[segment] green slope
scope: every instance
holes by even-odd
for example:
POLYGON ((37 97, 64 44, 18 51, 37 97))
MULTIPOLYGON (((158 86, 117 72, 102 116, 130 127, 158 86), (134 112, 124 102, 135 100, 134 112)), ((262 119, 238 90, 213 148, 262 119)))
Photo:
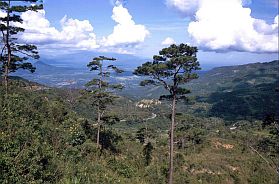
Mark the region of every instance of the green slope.
POLYGON ((191 85, 194 94, 199 95, 198 100, 200 102, 205 102, 213 105, 209 111, 209 115, 225 118, 230 120, 237 119, 262 119, 269 114, 275 114, 278 118, 279 114, 279 94, 278 90, 279 84, 279 61, 275 61, 268 63, 260 63, 238 66, 217 68, 207 73, 191 85))

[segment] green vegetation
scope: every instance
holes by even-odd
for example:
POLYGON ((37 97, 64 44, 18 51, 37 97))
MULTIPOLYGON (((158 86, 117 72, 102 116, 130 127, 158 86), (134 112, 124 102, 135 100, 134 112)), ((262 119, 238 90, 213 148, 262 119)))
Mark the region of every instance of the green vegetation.
MULTIPOLYGON (((0 151, 0 183, 81 183, 163 183, 167 182, 168 142, 169 111, 164 103, 151 109, 142 109, 135 106, 136 102, 122 97, 118 98, 115 103, 109 106, 109 111, 118 114, 121 121, 106 127, 101 133, 100 139, 101 149, 96 144, 97 127, 95 125, 96 112, 87 113, 93 118, 87 117, 81 113, 91 103, 80 101, 80 91, 48 88, 19 78, 10 79, 10 93, 6 99, 5 94, 5 86, 0 86, 0 151), (138 140, 141 128, 143 135, 148 135, 148 142, 142 142, 138 140), (152 112, 157 114, 156 119, 144 120, 152 115, 152 112), (145 134, 144 127, 148 127, 149 133, 145 134)), ((266 117, 263 121, 257 120, 250 121, 244 120, 233 121, 234 126, 227 126, 227 121, 219 118, 209 117, 199 117, 184 113, 178 108, 177 117, 177 126, 175 130, 174 145, 175 150, 174 159, 174 183, 232 183, 258 183, 275 184, 279 181, 276 169, 278 161, 278 119, 272 115, 266 117)))
POLYGON ((278 119, 279 117, 279 113, 278 109, 279 105, 279 95, 278 91, 279 81, 279 60, 268 63, 257 63, 240 66, 224 67, 213 69, 197 80, 197 83, 191 83, 191 89, 200 97, 197 97, 197 102, 209 104, 213 107, 208 110, 207 115, 212 116, 216 116, 230 120, 235 120, 248 119, 246 120, 264 119, 267 114, 275 114, 278 119))

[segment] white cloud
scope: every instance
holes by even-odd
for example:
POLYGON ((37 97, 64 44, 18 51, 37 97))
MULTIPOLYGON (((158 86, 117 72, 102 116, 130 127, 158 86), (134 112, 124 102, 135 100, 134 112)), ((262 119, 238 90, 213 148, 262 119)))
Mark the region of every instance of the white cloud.
MULTIPOLYGON (((243 7, 249 1, 235 0, 199 0, 198 7, 196 11, 197 2, 195 0, 192 5, 188 5, 189 8, 182 9, 177 6, 175 7, 186 13, 190 13, 196 10, 195 15, 195 20, 191 22, 188 27, 188 32, 193 39, 194 42, 204 50, 223 51, 240 51, 261 53, 272 52, 278 52, 278 16, 276 16, 274 23, 270 24, 263 20, 254 18, 251 15, 251 9, 243 7)), ((169 1, 182 3, 190 3, 190 0, 166 0, 169 1)))
POLYGON ((96 36, 93 31, 93 27, 88 20, 81 21, 76 19, 68 18, 65 16, 61 19, 60 23, 61 27, 61 30, 55 29, 57 28, 51 26, 49 21, 45 17, 45 10, 40 10, 37 12, 33 11, 29 11, 22 13, 21 17, 24 21, 21 23, 16 23, 16 25, 25 29, 25 31, 20 35, 20 39, 25 42, 39 45, 40 48, 55 49, 62 48, 82 50, 89 50, 98 48, 100 46, 96 42, 96 36))
POLYGON ((60 32, 55 28, 50 26, 50 22, 45 18, 45 10, 41 10, 37 12, 31 11, 24 12, 21 16, 22 20, 23 18, 23 23, 21 24, 17 24, 17 26, 22 27, 26 30, 25 31, 21 37, 24 41, 39 44, 37 43, 43 44, 48 43, 52 43, 56 42, 60 40, 60 32))
POLYGON ((108 47, 115 47, 119 46, 122 47, 122 46, 126 47, 132 45, 136 45, 142 42, 144 42, 145 38, 150 34, 149 32, 144 25, 137 24, 134 22, 132 17, 126 8, 124 8, 122 4, 117 4, 113 9, 113 13, 112 18, 117 24, 114 28, 112 33, 108 36, 103 38, 102 43, 103 46, 108 47))
POLYGON ((63 39, 70 44, 73 43, 75 44, 77 48, 92 49, 94 49, 99 47, 96 42, 96 36, 94 32, 93 33, 93 28, 89 21, 87 20, 80 21, 76 19, 68 19, 66 15, 60 22, 61 23, 62 29, 61 33, 64 37, 63 39))
MULTIPOLYGON (((60 21, 60 30, 51 25, 49 21, 45 16, 45 11, 41 10, 37 12, 29 11, 22 13, 21 17, 24 21, 22 23, 18 23, 15 25, 25 29, 25 32, 20 35, 20 39, 24 42, 38 45, 40 49, 49 52, 57 52, 57 48, 61 50, 58 52, 66 52, 76 50, 96 50, 104 52, 114 52, 127 54, 131 54, 138 48, 140 43, 144 42, 145 38, 150 34, 144 25, 136 24, 127 9, 123 7, 122 3, 120 1, 116 0, 113 12, 112 19, 118 24, 114 26, 113 33, 97 42, 93 27, 88 20, 80 20, 69 18, 65 15, 60 21)), ((0 16, 5 16, 5 15, 0 9, 0 16)))
POLYGON ((199 6, 201 0, 166 0, 166 3, 168 7, 174 8, 179 11, 182 15, 189 16, 193 16, 194 14, 197 10, 199 6))
POLYGON ((163 40, 161 44, 164 45, 169 45, 176 44, 175 40, 173 38, 169 37, 168 37, 164 40, 163 40))

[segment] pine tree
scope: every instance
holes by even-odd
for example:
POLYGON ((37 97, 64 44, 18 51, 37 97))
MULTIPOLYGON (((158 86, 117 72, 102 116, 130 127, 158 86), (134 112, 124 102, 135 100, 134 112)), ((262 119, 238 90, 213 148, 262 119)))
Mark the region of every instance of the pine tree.
POLYGON ((153 62, 147 62, 143 64, 136 69, 134 73, 140 76, 148 76, 152 79, 148 80, 144 80, 140 85, 162 85, 169 93, 168 95, 164 95, 159 98, 164 99, 172 100, 172 107, 171 124, 169 134, 170 137, 169 142, 169 170, 168 183, 171 184, 173 183, 173 174, 174 140, 175 119, 176 111, 176 105, 178 100, 183 100, 187 99, 187 94, 191 92, 183 86, 185 84, 198 77, 198 74, 192 72, 201 68, 197 59, 197 55, 198 49, 184 44, 177 45, 173 44, 167 48, 162 49, 159 53, 159 55, 153 55, 153 62))
POLYGON ((109 58, 104 56, 100 56, 95 58, 87 65, 89 67, 91 71, 98 71, 98 78, 95 78, 86 84, 87 90, 87 94, 86 92, 85 98, 89 98, 90 101, 92 105, 97 111, 97 140, 96 142, 99 147, 100 141, 100 131, 102 124, 102 122, 105 122, 109 124, 115 123, 115 121, 120 120, 116 117, 112 117, 107 115, 105 115, 108 105, 110 105, 114 102, 117 97, 117 96, 112 93, 115 92, 113 91, 122 89, 124 87, 120 84, 111 84, 105 79, 107 79, 111 76, 111 72, 120 73, 124 72, 123 71, 113 65, 104 65, 104 61, 114 61, 117 59, 113 58, 109 58))
POLYGON ((20 33, 24 32, 23 28, 17 25, 23 21, 19 14, 28 11, 36 11, 44 8, 40 0, 17 0, 17 2, 13 2, 12 0, 0 0, 0 10, 7 15, 0 18, 1 43, 0 60, 0 74, 3 75, 4 81, 6 88, 6 95, 8 92, 8 78, 10 73, 14 72, 19 69, 26 69, 34 73, 35 69, 30 62, 26 62, 29 58, 35 59, 39 59, 37 48, 35 45, 29 44, 24 43, 19 40, 18 37, 20 33))

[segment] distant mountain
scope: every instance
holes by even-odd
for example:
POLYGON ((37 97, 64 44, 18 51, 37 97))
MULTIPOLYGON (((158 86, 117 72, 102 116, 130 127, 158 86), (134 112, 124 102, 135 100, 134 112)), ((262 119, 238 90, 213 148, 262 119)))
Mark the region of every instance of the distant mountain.
POLYGON ((199 79, 192 81, 189 86, 195 94, 206 95, 218 91, 222 91, 227 92, 232 90, 237 87, 246 86, 253 86, 264 83, 272 83, 276 82, 279 78, 279 60, 263 63, 257 63, 242 65, 232 66, 218 67, 208 71, 204 75, 200 75, 199 79))
MULTIPOLYGON (((58 66, 47 64, 41 61, 39 61, 33 64, 36 68, 36 70, 33 74, 28 71, 20 70, 15 73, 14 76, 18 76, 22 77, 31 81, 37 82, 51 87, 56 87, 61 88, 59 87, 74 88, 83 88, 86 83, 92 79, 97 76, 97 72, 92 72, 86 67, 78 68, 80 67, 73 67, 64 65, 58 66)), ((112 74, 111 82, 118 82, 122 83, 126 86, 131 86, 136 83, 138 86, 138 82, 133 81, 139 78, 134 76, 132 71, 126 70, 125 69, 124 73, 118 74, 112 74)))
POLYGON ((32 65, 36 67, 36 71, 33 73, 31 73, 27 71, 21 70, 17 71, 14 75, 22 77, 31 81, 37 82, 51 87, 67 87, 78 88, 82 86, 94 76, 94 74, 85 68, 60 67, 55 66, 53 65, 47 64, 41 61, 36 62, 32 65))
MULTIPOLYGON (((243 119, 256 118, 261 119, 266 115, 270 113, 279 116, 279 62, 278 60, 267 63, 258 63, 235 66, 218 67, 206 72, 199 72, 199 79, 193 81, 186 85, 192 91, 191 96, 195 96, 197 104, 205 105, 209 107, 206 112, 198 108, 194 112, 206 114, 210 116, 216 116, 228 119, 243 119)), ((53 87, 79 88, 83 88, 84 84, 94 78, 97 74, 89 71, 86 67, 81 68, 65 67, 59 67, 45 63, 40 61, 34 64, 37 68, 36 72, 32 74, 22 71, 15 74, 29 80, 53 87)), ((121 74, 113 75, 111 81, 112 82, 122 83, 126 88, 118 94, 135 99, 150 98, 159 98, 159 96, 166 93, 165 88, 152 86, 146 87, 140 87, 139 82, 146 78, 133 75, 132 71, 129 70, 121 74)))
POLYGON ((125 70, 130 71, 134 70, 137 66, 144 62, 148 60, 147 58, 143 58, 132 55, 127 54, 109 53, 96 52, 88 51, 83 51, 81 52, 73 53, 69 54, 54 56, 53 57, 49 56, 44 56, 44 54, 41 58, 41 61, 48 64, 60 67, 82 68, 86 68, 87 64, 95 57, 102 56, 112 57, 117 59, 114 63, 125 70))

